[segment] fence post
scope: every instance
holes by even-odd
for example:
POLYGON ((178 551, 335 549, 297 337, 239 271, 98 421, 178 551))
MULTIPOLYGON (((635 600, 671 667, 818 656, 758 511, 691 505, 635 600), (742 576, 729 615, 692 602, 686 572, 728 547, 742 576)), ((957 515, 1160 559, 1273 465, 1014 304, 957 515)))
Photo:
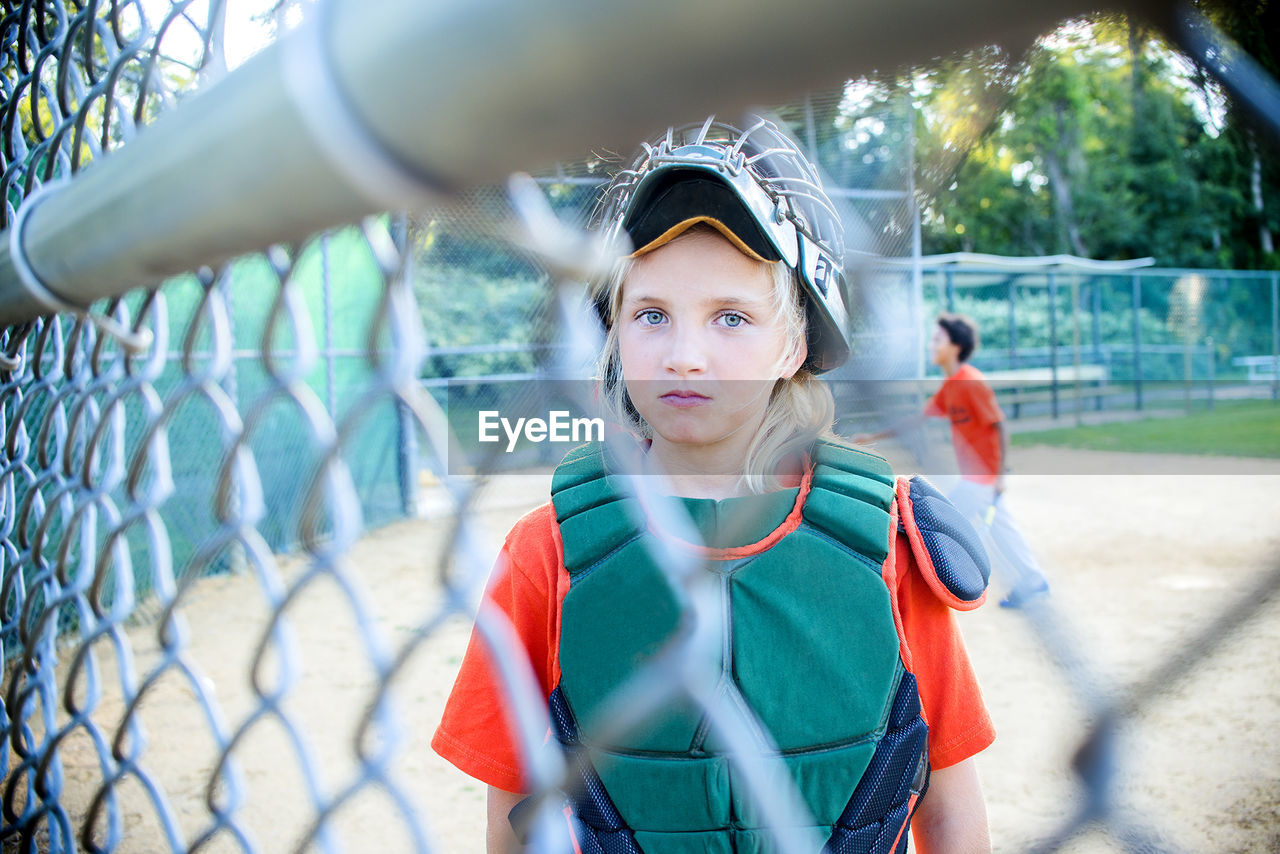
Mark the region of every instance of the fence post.
POLYGON ((401 509, 404 516, 409 518, 416 517, 418 510, 417 479, 417 446, 416 423, 407 405, 397 398, 396 403, 398 467, 401 509))
MULTIPOLYGON (((408 406, 397 396, 395 402, 395 411, 397 442, 397 471, 401 510, 405 517, 416 517, 418 510, 418 458, 416 422, 408 406)), ((413 272, 413 257, 409 247, 407 214, 401 213, 393 216, 390 232, 402 259, 400 270, 397 275, 404 277, 411 287, 413 272)))
MULTIPOLYGON (((1095 277, 1091 278, 1092 297, 1092 327, 1094 358, 1096 363, 1100 365, 1106 365, 1109 377, 1110 365, 1110 353, 1104 349, 1101 325, 1101 317, 1103 301, 1102 295, 1104 281, 1109 285, 1110 278, 1095 277)), ((1099 394, 1094 398, 1095 404, 1095 411, 1103 411, 1103 395, 1099 394)))
POLYGON ((1184 374, 1183 378, 1184 408, 1187 413, 1192 412, 1192 397, 1193 365, 1192 356, 1195 343, 1191 340, 1184 340, 1183 347, 1183 362, 1184 374))
MULTIPOLYGON (((1193 361, 1195 342, 1194 334, 1199 331, 1199 307, 1198 302, 1192 304, 1192 299, 1189 295, 1187 303, 1195 305, 1194 313, 1184 321, 1185 325, 1181 335, 1183 351, 1183 364, 1184 372, 1183 376, 1184 408, 1187 413, 1191 413, 1193 406, 1193 391, 1194 369, 1193 361)), ((1179 277, 1178 283, 1187 280, 1187 286, 1190 293, 1196 293, 1192 289, 1197 277, 1179 277)), ((1188 314, 1193 310, 1188 307, 1188 314)))
POLYGON ((924 303, 924 275, 919 254, 913 260, 911 276, 911 286, 909 290, 909 316, 912 322, 912 333, 914 340, 915 365, 914 376, 918 378, 924 378, 926 367, 926 349, 928 341, 923 313, 924 303))
POLYGON ((1049 351, 1051 375, 1051 415, 1056 420, 1059 414, 1058 375, 1057 356, 1057 315, 1056 308, 1057 286, 1056 274, 1050 271, 1047 275, 1048 282, 1049 324, 1049 351))
POLYGON ((1131 277, 1132 287, 1132 299, 1133 321, 1132 327, 1133 337, 1133 353, 1135 404, 1136 410, 1141 411, 1143 407, 1141 344, 1141 322, 1140 318, 1141 300, 1141 286, 1140 277, 1135 273, 1131 277))
POLYGON ((1092 316, 1091 333, 1095 360, 1100 364, 1103 360, 1101 324, 1102 304, 1102 277, 1091 277, 1089 283, 1090 289, 1092 316))
MULTIPOLYGON (((1109 377, 1110 363, 1109 354, 1104 354, 1101 320, 1103 303, 1102 294, 1104 281, 1109 284, 1110 279, 1096 276, 1090 278, 1092 317, 1092 331, 1094 359, 1097 364, 1107 366, 1109 377)), ((1103 411, 1103 394, 1098 394, 1094 399, 1095 403, 1094 407, 1095 411, 1103 411)))
POLYGON ((1081 426, 1083 422, 1083 404, 1081 376, 1082 370, 1081 347, 1080 310, 1080 282, 1078 273, 1073 273, 1071 280, 1072 348, 1074 373, 1073 386, 1075 398, 1074 405, 1077 426, 1081 426))
MULTIPOLYGON (((1016 304, 1016 285, 1019 278, 1019 274, 1014 274, 1007 279, 1008 302, 1009 350, 1008 356, 1010 368, 1016 368, 1018 361, 1018 338, 1016 304)), ((1020 418, 1020 403, 1015 399, 1013 406, 1013 419, 1020 418)))
POLYGON ((1016 274, 1009 277, 1007 284, 1008 299, 1009 351, 1009 368, 1017 367, 1017 360, 1018 338, 1016 304, 1016 283, 1020 277, 1016 274))
MULTIPOLYGON (((927 345, 926 328, 922 317, 924 293, 924 274, 922 264, 923 250, 922 245, 921 210, 922 206, 917 200, 914 178, 916 170, 916 140, 913 121, 907 121, 908 166, 907 179, 912 212, 912 263, 910 297, 911 303, 910 312, 915 340, 916 363, 914 376, 922 379, 926 373, 925 349, 927 345)), ((903 104, 907 103, 904 95, 903 104)))
POLYGON ((327 233, 320 237, 320 246, 324 326, 326 381, 326 402, 330 417, 337 424, 336 387, 336 376, 333 333, 334 319, 330 262, 330 238, 327 233))
POLYGON ((819 163, 816 139, 816 135, 815 120, 811 94, 806 94, 804 102, 805 115, 806 138, 808 153, 811 161, 815 164, 819 163))
POLYGON ((1280 273, 1273 273, 1271 275, 1272 354, 1273 358, 1272 367, 1272 383, 1271 394, 1273 401, 1280 401, 1280 273))
POLYGON ((1214 337, 1208 336, 1205 340, 1205 345, 1207 349, 1207 361, 1208 395, 1207 405, 1209 410, 1213 410, 1215 403, 1215 387, 1216 355, 1214 349, 1214 337))
POLYGON ((946 305, 946 311, 950 313, 955 311, 955 294, 954 271, 949 267, 944 270, 944 284, 945 290, 944 297, 946 305))
POLYGON ((238 412, 240 407, 238 382, 237 363, 240 357, 237 344, 236 315, 234 304, 235 264, 228 264, 220 276, 216 278, 211 287, 221 288, 227 318, 228 336, 230 348, 230 359, 227 373, 221 385, 238 412))
MULTIPOLYGON (((228 371, 220 384, 237 412, 241 411, 237 367, 239 359, 236 334, 236 315, 233 292, 234 288, 235 264, 228 264, 224 274, 212 283, 212 288, 221 288, 226 314, 230 352, 228 371)), ((244 544, 238 537, 230 543, 228 555, 229 571, 237 575, 246 573, 248 569, 248 561, 244 544)), ((242 510, 241 492, 238 488, 231 491, 229 498, 230 508, 234 518, 239 518, 242 510)))

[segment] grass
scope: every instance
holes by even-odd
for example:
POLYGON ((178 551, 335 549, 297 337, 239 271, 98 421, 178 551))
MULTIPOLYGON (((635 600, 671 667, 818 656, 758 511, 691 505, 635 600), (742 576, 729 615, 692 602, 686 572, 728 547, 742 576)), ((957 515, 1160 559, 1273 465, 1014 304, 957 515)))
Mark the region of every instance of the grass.
POLYGON ((1046 445, 1090 450, 1268 458, 1280 458, 1280 404, 1269 400, 1219 402, 1212 411, 1203 410, 1179 417, 1155 417, 1136 421, 1018 433, 1010 438, 1015 446, 1046 445))

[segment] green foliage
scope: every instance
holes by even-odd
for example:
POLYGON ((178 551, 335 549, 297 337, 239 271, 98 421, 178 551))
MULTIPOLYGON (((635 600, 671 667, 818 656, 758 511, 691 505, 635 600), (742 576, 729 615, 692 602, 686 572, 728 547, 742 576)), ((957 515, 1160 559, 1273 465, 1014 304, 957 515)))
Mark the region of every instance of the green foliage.
POLYGON ((503 345, 528 346, 539 339, 550 292, 543 278, 513 276, 497 277, 460 267, 419 267, 415 287, 430 347, 435 348, 475 348, 476 352, 431 355, 424 369, 425 376, 443 378, 531 372, 535 367, 535 353, 529 348, 500 350, 503 345))
MULTIPOLYGON (((1009 306, 1005 299, 986 299, 970 297, 960 294, 955 301, 955 310, 973 318, 981 329, 983 349, 1008 349, 1010 342, 1009 306)), ((1019 292, 1016 304, 1016 334, 1018 348, 1045 348, 1050 346, 1050 301, 1047 289, 1019 292)), ((1132 311, 1101 312, 1096 318, 1100 341, 1106 344, 1128 347, 1132 340, 1132 311)), ((1055 305, 1058 347, 1071 346, 1073 325, 1069 288, 1060 288, 1055 305)), ((1166 322, 1145 306, 1139 314, 1142 341, 1147 344, 1162 344, 1169 342, 1166 322)), ((1083 346, 1090 347, 1093 343, 1095 319, 1086 308, 1080 313, 1084 339, 1083 346)))
MULTIPOLYGON (((0 147, 1 200, 16 208, 33 178, 44 181, 74 173, 133 135, 137 126, 148 124, 178 98, 194 90, 201 70, 211 61, 211 51, 188 57, 175 55, 174 44, 183 42, 181 36, 168 38, 164 45, 157 44, 163 33, 152 34, 156 54, 136 48, 150 25, 159 25, 158 19, 144 25, 142 6, 111 3, 93 5, 94 20, 76 28, 74 38, 59 42, 66 33, 54 30, 58 16, 29 9, 5 16, 6 38, 14 42, 0 59, 0 118, 6 130, 5 146, 0 147), (28 44, 25 51, 12 49, 19 41, 28 44)), ((188 12, 169 31, 200 26, 188 12)))
POLYGON ((1275 268, 1280 259, 1264 251, 1263 230, 1280 231, 1280 167, 1274 154, 1229 105, 1222 120, 1223 96, 1214 84, 1150 32, 1114 18, 1071 22, 1040 42, 1016 70, 1000 54, 988 50, 943 64, 917 76, 919 185, 926 191, 925 254, 960 251, 1015 255, 1070 253, 1103 259, 1154 256, 1160 266, 1275 268))
MULTIPOLYGON (((423 367, 423 377, 438 379, 529 373, 537 367, 537 350, 546 334, 545 318, 552 296, 546 274, 532 259, 495 237, 513 217, 504 193, 490 189, 476 191, 451 209, 422 215, 412 222, 409 238, 414 251, 413 285, 431 353, 423 367)), ((599 190, 596 182, 568 182, 544 184, 549 203, 563 222, 582 223, 599 190)), ((574 177, 593 178, 598 162, 586 163, 587 174, 574 177)))
POLYGON ((905 88, 895 80, 863 80, 852 82, 838 90, 814 93, 801 102, 777 108, 775 114, 818 166, 829 186, 843 187, 900 189, 908 183, 910 164, 908 155, 913 117, 905 88))

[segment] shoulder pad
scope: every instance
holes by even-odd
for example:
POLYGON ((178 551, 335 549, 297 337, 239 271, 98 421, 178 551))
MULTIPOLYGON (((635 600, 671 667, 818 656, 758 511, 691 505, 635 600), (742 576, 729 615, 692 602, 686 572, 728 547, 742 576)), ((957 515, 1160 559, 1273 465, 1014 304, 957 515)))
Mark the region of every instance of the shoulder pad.
POLYGON ((552 480, 551 501, 561 533, 564 566, 572 579, 599 559, 637 535, 637 518, 642 518, 630 494, 618 488, 616 476, 611 475, 603 444, 593 443, 571 450, 556 469, 552 480))
POLYGON ((915 559, 924 578, 940 600, 956 610, 972 610, 984 602, 990 571, 989 558, 976 530, 939 490, 920 475, 909 479, 898 479, 897 490, 900 529, 908 536, 915 559))
POLYGON ((882 566, 892 544, 890 508, 894 500, 894 478, 888 463, 878 456, 820 439, 814 449, 811 487, 803 506, 804 522, 864 556, 876 567, 882 566))

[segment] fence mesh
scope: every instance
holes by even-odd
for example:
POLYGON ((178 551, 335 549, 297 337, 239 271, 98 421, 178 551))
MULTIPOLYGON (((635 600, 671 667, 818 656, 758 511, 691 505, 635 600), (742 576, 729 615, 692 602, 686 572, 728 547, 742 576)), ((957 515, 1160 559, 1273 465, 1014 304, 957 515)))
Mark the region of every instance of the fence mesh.
MULTIPOLYGON (((4 330, 0 384, 5 439, 0 462, 0 646, 3 650, 3 843, 7 851, 361 850, 372 837, 391 850, 476 850, 480 831, 458 843, 443 829, 465 788, 442 794, 422 759, 438 695, 446 689, 425 660, 456 655, 507 518, 492 508, 545 499, 545 479, 471 477, 446 451, 444 411, 504 406, 559 364, 581 329, 561 318, 558 285, 537 257, 493 238, 510 212, 505 192, 480 191, 445 210, 380 218, 180 278, 95 308, 155 337, 137 353, 80 316, 51 316, 4 330), (405 515, 434 519, 408 555, 371 529, 405 515)), ((1266 279, 1159 272, 1129 277, 1021 277, 860 269, 864 304, 856 322, 854 360, 834 381, 916 379, 927 320, 938 307, 965 309, 984 321, 990 370, 1037 368, 1057 358, 1106 367, 1107 392, 1142 403, 1141 381, 1275 383, 1252 358, 1274 350, 1275 285, 1266 279)), ((30 0, 3 4, 3 223, 40 184, 73 175, 131 139, 152 118, 227 72, 233 5, 211 0, 30 0)), ((1177 648, 1113 690, 1083 652, 1078 630, 1048 602, 1026 614, 1087 725, 1073 771, 1085 784, 1078 811, 1034 847, 1058 851, 1099 822, 1120 850, 1179 850, 1125 810, 1116 789, 1118 735, 1275 594, 1279 569, 1261 574, 1177 648)), ((914 239, 908 107, 901 97, 862 102, 842 88, 778 110, 831 179, 857 249, 882 256, 908 256, 914 239)), ((804 809, 742 717, 687 663, 712 654, 701 636, 677 643, 616 700, 617 729, 639 724, 665 699, 697 702, 737 756, 748 789, 775 829, 795 826, 804 809)), ((547 709, 519 655, 499 655, 544 808, 533 832, 537 850, 565 850, 552 793, 566 787, 564 757, 542 749, 547 709)), ((606 164, 587 157, 538 178, 561 221, 581 224, 606 164)), ((665 571, 703 625, 716 626, 715 600, 694 560, 660 554, 665 571)), ((507 624, 482 612, 477 627, 497 650, 510 649, 507 624)), ((688 523, 656 495, 648 499, 673 529, 688 523)), ((260 31, 292 4, 262 5, 260 31)), ((779 830, 782 850, 811 849, 779 830)), ((849 413, 880 398, 868 393, 851 401, 849 413)), ((521 465, 554 463, 541 453, 521 465)))

